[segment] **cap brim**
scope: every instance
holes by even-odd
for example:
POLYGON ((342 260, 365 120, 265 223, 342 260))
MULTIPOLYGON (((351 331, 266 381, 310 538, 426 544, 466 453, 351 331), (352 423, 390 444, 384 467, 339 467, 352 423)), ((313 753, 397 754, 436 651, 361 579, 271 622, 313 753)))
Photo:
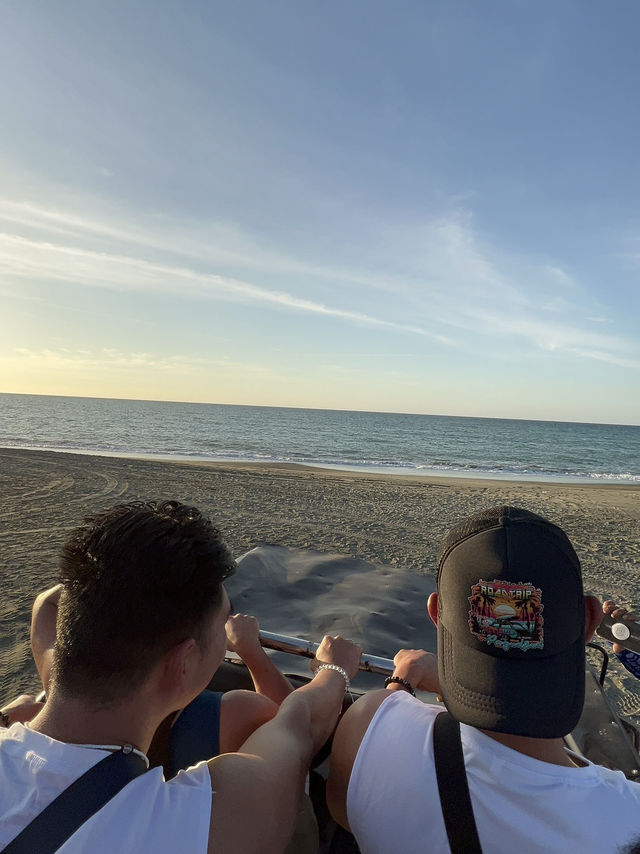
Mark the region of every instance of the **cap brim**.
POLYGON ((585 697, 585 652, 584 637, 580 636, 570 647, 557 655, 526 660, 504 659, 464 645, 456 645, 452 636, 441 623, 438 627, 438 655, 440 692, 449 711, 458 721, 483 729, 499 732, 539 738, 563 737, 574 729, 581 715, 585 697))

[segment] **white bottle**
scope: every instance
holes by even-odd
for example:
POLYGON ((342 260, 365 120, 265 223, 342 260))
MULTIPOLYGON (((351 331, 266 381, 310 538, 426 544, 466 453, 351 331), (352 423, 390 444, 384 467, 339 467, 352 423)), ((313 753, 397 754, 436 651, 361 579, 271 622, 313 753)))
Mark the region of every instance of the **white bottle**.
POLYGON ((596 630, 597 634, 602 637, 627 649, 640 653, 640 623, 623 621, 613 619, 610 615, 605 615, 600 625, 596 630))

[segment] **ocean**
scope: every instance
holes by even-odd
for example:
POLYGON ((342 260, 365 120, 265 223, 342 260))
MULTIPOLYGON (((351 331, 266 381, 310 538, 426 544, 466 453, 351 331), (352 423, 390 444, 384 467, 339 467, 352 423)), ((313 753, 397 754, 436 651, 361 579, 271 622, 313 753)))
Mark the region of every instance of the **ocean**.
POLYGON ((640 427, 632 426, 329 410, 0 394, 0 447, 41 449, 78 453, 162 459, 283 462, 349 470, 409 474, 552 481, 640 483, 640 427))

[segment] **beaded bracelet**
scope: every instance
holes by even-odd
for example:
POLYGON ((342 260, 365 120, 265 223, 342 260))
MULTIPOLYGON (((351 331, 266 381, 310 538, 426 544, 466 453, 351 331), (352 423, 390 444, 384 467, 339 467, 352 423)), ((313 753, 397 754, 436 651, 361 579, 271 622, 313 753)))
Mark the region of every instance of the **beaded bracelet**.
POLYGON ((350 691, 350 680, 347 673, 345 669, 335 664, 324 663, 319 665, 316 669, 316 674, 322 670, 331 670, 336 672, 340 674, 344 679, 346 684, 345 691, 350 691))
POLYGON ((400 677, 396 676, 390 676, 385 679, 384 684, 385 689, 389 684, 394 683, 400 684, 402 687, 414 697, 416 696, 414 689, 408 681, 400 677))
POLYGON ((10 722, 9 718, 7 714, 1 711, 0 712, 0 724, 4 727, 8 728, 10 726, 10 722))

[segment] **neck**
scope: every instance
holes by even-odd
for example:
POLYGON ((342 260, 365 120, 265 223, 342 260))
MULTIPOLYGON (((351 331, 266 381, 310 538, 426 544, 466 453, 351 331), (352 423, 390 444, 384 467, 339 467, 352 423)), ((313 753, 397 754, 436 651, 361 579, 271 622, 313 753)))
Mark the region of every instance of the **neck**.
POLYGON ((29 727, 56 740, 72 744, 113 745, 131 745, 146 754, 155 731, 167 712, 153 713, 153 706, 143 692, 133 700, 124 700, 108 706, 98 706, 84 698, 69 698, 61 696, 53 687, 41 712, 30 722, 29 727))
POLYGON ((583 767, 584 763, 580 762, 567 753, 563 738, 546 739, 534 738, 481 730, 486 735, 512 749, 523 754, 547 763, 568 767, 583 767))

